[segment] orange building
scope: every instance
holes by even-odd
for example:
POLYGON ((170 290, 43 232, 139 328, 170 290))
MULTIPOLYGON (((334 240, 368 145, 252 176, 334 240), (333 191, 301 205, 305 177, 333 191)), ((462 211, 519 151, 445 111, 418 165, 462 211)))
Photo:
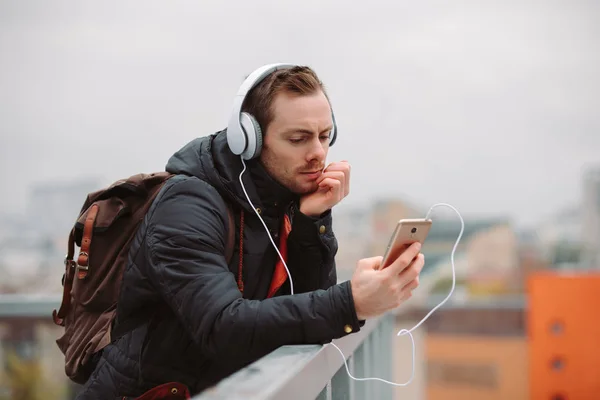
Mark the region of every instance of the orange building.
POLYGON ((528 315, 529 356, 530 362, 529 377, 532 399, 549 399, 556 400, 579 399, 600 399, 600 320, 597 315, 600 304, 600 272, 592 273, 579 273, 572 271, 568 273, 541 272, 531 275, 528 281, 528 288, 530 307, 528 315))
MULTIPOLYGON (((430 316, 420 329, 417 337, 416 386, 398 393, 398 399, 410 392, 414 398, 432 400, 474 399, 481 400, 572 400, 600 399, 600 322, 595 313, 600 306, 600 272, 568 272, 545 271, 532 273, 527 279, 527 296, 492 297, 460 302, 447 303, 430 316)), ((438 302, 431 299, 431 305, 398 315, 398 328, 405 328, 419 321, 438 302)), ((396 378, 401 381, 409 372, 401 369, 408 365, 406 354, 410 351, 406 344, 396 350, 396 378)))

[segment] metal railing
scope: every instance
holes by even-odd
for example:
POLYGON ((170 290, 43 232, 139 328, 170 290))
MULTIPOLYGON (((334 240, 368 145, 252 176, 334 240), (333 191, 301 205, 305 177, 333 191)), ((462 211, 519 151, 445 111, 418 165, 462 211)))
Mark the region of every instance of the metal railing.
MULTIPOLYGON (((215 386, 194 397, 193 400, 242 399, 283 399, 287 400, 300 399, 334 400, 373 399, 383 400, 392 398, 394 390, 391 386, 379 381, 355 381, 348 376, 341 354, 334 346, 306 345, 283 346, 257 361, 220 382, 215 386)), ((391 313, 367 322, 360 331, 334 341, 346 357, 351 374, 356 378, 371 377, 393 380, 392 347, 394 317, 391 313)))
MULTIPOLYGON (((235 399, 312 399, 325 400, 342 399, 346 400, 361 399, 392 399, 393 387, 378 381, 355 381, 348 376, 342 357, 336 348, 328 344, 323 346, 319 345, 305 345, 283 346, 193 398, 197 400, 235 399)), ((346 357, 351 374, 357 378, 376 377, 394 381, 392 361, 395 317, 393 312, 381 317, 367 321, 360 331, 334 341, 346 357)), ((51 325, 50 314, 52 309, 60 306, 60 297, 56 296, 0 295, 0 322, 6 318, 23 317, 38 319, 51 325)))

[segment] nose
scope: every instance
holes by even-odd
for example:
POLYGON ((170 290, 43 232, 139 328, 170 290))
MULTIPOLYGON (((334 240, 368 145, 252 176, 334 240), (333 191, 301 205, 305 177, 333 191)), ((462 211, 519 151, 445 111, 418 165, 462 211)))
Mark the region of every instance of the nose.
POLYGON ((315 161, 313 160, 322 161, 325 159, 327 151, 328 142, 321 141, 318 136, 315 139, 311 141, 311 145, 310 150, 308 154, 308 161, 315 161))

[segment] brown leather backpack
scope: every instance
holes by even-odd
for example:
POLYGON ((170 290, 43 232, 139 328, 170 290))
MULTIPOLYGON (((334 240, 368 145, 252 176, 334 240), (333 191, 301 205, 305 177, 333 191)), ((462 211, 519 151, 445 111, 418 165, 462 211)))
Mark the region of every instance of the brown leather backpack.
MULTIPOLYGON (((94 370, 98 352, 125 332, 120 329, 120 333, 111 332, 124 271, 126 267, 130 245, 139 225, 165 182, 174 175, 164 172, 148 174, 138 174, 116 182, 104 189, 88 194, 74 226, 69 235, 67 255, 65 259, 65 272, 63 276, 63 295, 60 309, 52 311, 55 324, 65 327, 64 333, 56 342, 65 357, 65 371, 67 376, 76 383, 84 384, 94 370), (77 260, 74 260, 75 244, 80 248, 77 260)), ((234 245, 234 223, 231 207, 227 204, 229 215, 229 228, 226 252, 227 261, 231 259, 234 245)))

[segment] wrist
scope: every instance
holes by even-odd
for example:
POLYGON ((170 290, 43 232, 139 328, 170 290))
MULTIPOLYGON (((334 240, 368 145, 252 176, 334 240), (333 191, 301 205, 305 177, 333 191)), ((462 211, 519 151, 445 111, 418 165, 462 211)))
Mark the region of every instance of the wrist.
POLYGON ((313 210, 307 209, 307 208, 303 206, 302 202, 301 201, 298 210, 298 211, 306 216, 313 218, 318 218, 323 213, 313 210))
POLYGON ((355 315, 358 321, 362 321, 366 320, 366 316, 363 313, 361 307, 360 300, 357 298, 355 290, 352 280, 349 281, 349 286, 350 296, 352 301, 352 305, 355 313, 355 315))

